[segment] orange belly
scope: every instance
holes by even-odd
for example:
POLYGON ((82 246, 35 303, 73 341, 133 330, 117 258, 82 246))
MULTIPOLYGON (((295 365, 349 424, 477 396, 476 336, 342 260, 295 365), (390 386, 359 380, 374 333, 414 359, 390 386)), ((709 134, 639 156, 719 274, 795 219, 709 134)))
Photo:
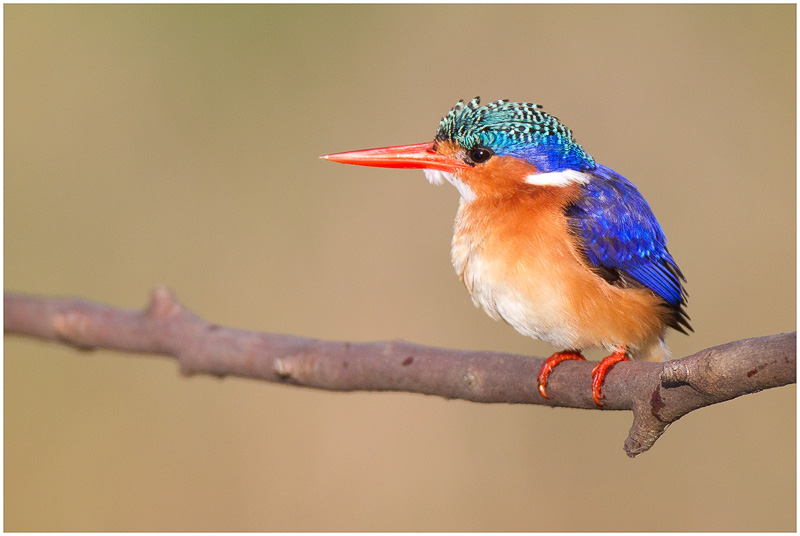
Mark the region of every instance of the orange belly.
POLYGON ((626 347, 635 358, 663 359, 666 352, 663 342, 667 310, 663 302, 647 289, 615 287, 591 270, 578 250, 576 238, 570 234, 559 195, 570 195, 566 188, 557 188, 551 195, 519 196, 514 199, 462 201, 455 224, 452 252, 453 265, 477 305, 481 306, 492 318, 504 320, 522 334, 546 341, 556 347, 578 350, 602 346, 612 351, 626 347))

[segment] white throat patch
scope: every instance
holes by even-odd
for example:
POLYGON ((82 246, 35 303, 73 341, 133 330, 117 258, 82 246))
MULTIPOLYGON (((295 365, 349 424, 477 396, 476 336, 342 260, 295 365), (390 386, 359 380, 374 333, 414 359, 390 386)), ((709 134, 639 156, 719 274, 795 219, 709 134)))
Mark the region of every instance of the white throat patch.
POLYGON ((471 202, 477 197, 468 185, 452 174, 441 170, 431 169, 423 169, 425 175, 427 179, 431 184, 438 185, 446 181, 456 187, 462 199, 466 202, 471 202))
POLYGON ((575 170, 568 169, 563 171, 543 173, 535 173, 528 175, 524 180, 528 184, 539 186, 554 186, 563 187, 574 183, 585 184, 589 182, 589 178, 585 173, 575 170))

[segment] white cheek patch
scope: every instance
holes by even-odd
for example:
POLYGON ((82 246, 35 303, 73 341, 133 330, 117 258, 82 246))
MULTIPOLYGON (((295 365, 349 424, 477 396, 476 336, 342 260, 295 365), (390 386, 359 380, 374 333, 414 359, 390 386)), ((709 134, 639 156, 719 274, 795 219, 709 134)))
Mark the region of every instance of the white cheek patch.
POLYGON ((576 183, 581 184, 585 184, 589 182, 589 178, 585 173, 575 170, 568 170, 544 173, 535 173, 528 175, 525 179, 525 183, 538 186, 553 186, 564 187, 576 183))
POLYGON ((468 185, 452 174, 441 170, 431 169, 423 169, 424 172, 427 179, 431 184, 438 185, 446 181, 455 186, 464 202, 471 202, 477 197, 468 185))
POLYGON ((422 169, 427 179, 431 184, 438 185, 442 184, 446 180, 451 181, 448 179, 444 176, 451 175, 441 170, 431 169, 422 169))

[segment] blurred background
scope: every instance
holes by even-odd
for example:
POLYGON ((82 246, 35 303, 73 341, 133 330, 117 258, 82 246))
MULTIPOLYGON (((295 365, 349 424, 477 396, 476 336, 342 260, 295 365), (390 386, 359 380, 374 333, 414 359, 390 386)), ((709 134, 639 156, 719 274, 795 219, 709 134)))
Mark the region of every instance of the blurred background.
MULTIPOLYGON (((431 140, 441 117, 462 97, 535 101, 566 123, 589 154, 633 180, 650 202, 689 281, 689 311, 696 334, 667 338, 675 357, 728 341, 795 330, 796 69, 795 6, 478 5, 336 6, 85 6, 5 5, 4 284, 7 291, 78 297, 126 308, 141 308, 159 283, 171 287, 185 305, 211 323, 351 342, 397 338, 437 346, 547 355, 554 349, 520 335, 476 309, 450 266, 449 247, 458 194, 451 186, 429 186, 421 172, 356 168, 318 160, 323 153, 431 140)), ((101 351, 88 353, 28 339, 4 338, 4 529, 11 531, 135 531, 148 530, 383 531, 793 531, 796 527, 796 387, 766 391, 691 413, 671 427, 649 452, 630 460, 621 449, 631 423, 630 413, 479 404, 401 393, 331 393, 229 378, 181 377, 174 360, 101 351)))

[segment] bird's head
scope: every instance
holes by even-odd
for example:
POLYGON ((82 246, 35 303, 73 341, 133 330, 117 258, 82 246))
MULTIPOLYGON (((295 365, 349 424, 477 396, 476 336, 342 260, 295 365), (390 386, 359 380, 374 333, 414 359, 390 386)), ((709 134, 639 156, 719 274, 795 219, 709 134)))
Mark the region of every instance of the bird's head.
POLYGON ((504 101, 497 101, 481 106, 477 97, 468 103, 461 101, 442 119, 433 142, 325 155, 324 159, 343 163, 368 166, 396 168, 421 168, 432 183, 450 182, 456 186, 464 199, 468 202, 477 197, 504 195, 522 187, 539 186, 563 186, 586 181, 583 171, 596 168, 593 159, 575 141, 570 130, 535 104, 504 101))

